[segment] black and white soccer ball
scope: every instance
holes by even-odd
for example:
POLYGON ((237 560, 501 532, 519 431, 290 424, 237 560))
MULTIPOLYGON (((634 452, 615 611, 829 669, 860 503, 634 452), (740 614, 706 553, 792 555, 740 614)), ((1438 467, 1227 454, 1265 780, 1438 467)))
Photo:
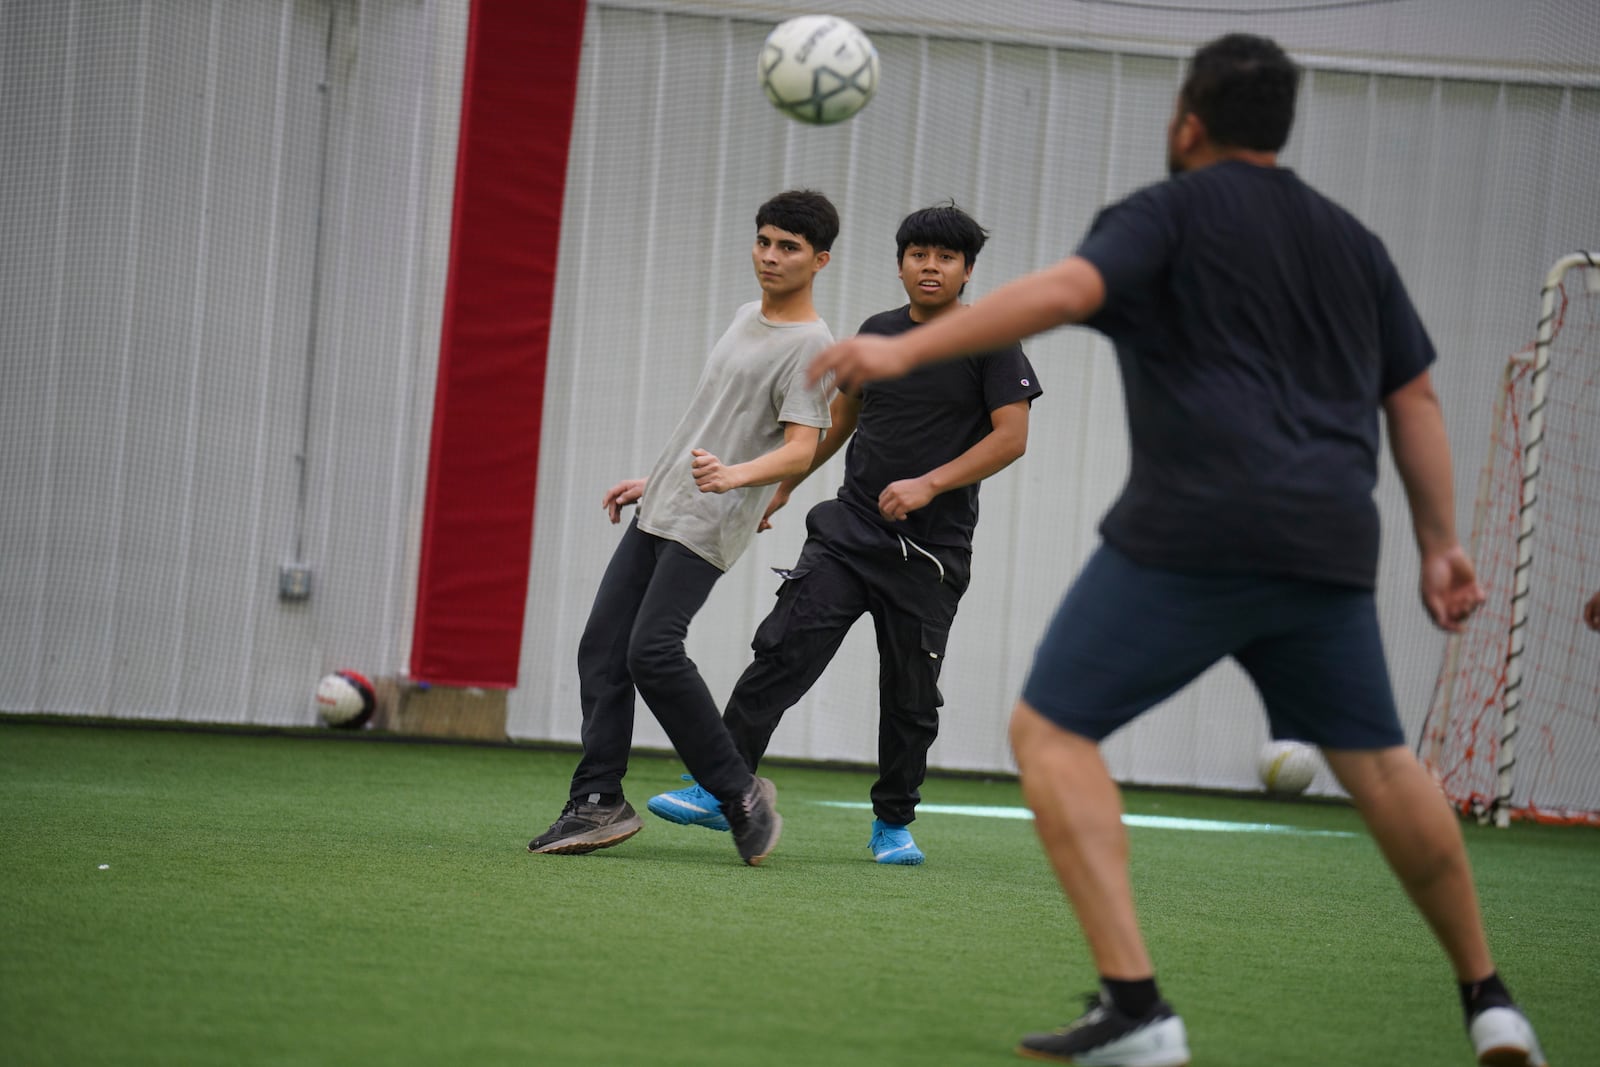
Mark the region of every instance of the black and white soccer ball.
POLYGON ((836 124, 855 115, 871 100, 877 88, 879 63, 875 48, 866 34, 845 19, 829 15, 809 15, 792 18, 778 25, 766 39, 759 58, 759 81, 769 100, 785 114, 801 122, 818 125, 836 124))

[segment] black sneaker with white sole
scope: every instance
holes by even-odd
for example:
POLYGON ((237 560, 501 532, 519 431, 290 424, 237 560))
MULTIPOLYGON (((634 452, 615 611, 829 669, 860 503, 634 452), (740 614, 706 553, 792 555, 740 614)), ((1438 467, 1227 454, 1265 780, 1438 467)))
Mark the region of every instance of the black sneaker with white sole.
POLYGON ((569 800, 558 819, 543 833, 529 843, 528 851, 541 854, 584 854, 619 844, 639 832, 643 826, 642 820, 624 799, 613 805, 601 804, 599 794, 590 794, 586 797, 569 800))
POLYGON ((1015 1050, 1024 1058, 1092 1067, 1185 1067, 1190 1061, 1185 1029, 1181 1019, 1165 1002, 1159 1001, 1143 1017, 1135 1018, 1122 1014, 1103 992, 1087 996, 1087 1011, 1079 1019, 1054 1032, 1026 1035, 1015 1050))
POLYGON ((748 865, 757 866, 768 856, 777 843, 781 832, 782 820, 775 807, 776 790, 774 783, 765 778, 755 777, 752 783, 736 801, 723 805, 723 813, 729 824, 738 852, 748 865))

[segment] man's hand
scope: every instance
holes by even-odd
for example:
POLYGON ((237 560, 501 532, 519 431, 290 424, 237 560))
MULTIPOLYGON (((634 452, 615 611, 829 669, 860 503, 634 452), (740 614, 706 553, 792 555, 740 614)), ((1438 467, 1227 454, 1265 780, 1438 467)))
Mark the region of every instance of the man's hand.
POLYGON ((857 335, 829 346, 813 358, 807 372, 808 383, 815 385, 831 372, 836 387, 842 391, 857 393, 864 382, 901 377, 913 368, 911 361, 896 342, 901 338, 876 335, 857 335))
POLYGON ((891 521, 903 521, 912 512, 927 506, 935 495, 922 478, 901 480, 888 484, 879 496, 878 505, 881 516, 891 521))
POLYGON ((621 509, 625 506, 634 504, 640 500, 646 485, 646 479, 632 479, 622 481, 608 490, 603 499, 602 506, 608 513, 610 522, 616 524, 620 522, 621 509))
POLYGON ((1587 603, 1584 609, 1584 622, 1593 630, 1600 631, 1600 591, 1597 591, 1587 603))
POLYGON ((1437 626, 1452 633, 1460 632, 1469 618, 1486 599, 1484 591, 1477 581, 1473 564, 1466 552, 1457 544, 1439 552, 1423 556, 1421 568, 1420 591, 1424 606, 1437 626))
POLYGON ((699 491, 720 494, 741 486, 733 473, 733 468, 723 465, 719 458, 704 449, 695 448, 691 450, 692 459, 692 475, 699 491))
POLYGON ((763 513, 757 528, 758 533, 772 528, 770 521, 771 516, 788 503, 790 496, 780 485, 763 513))

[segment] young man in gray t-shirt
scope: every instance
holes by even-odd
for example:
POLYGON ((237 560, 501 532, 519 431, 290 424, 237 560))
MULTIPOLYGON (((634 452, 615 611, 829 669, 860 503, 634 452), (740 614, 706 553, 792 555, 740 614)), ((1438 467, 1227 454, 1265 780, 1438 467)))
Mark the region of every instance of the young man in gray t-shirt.
POLYGON ((832 342, 832 335, 815 310, 812 293, 815 276, 827 263, 839 223, 835 207, 820 193, 804 190, 781 193, 758 209, 752 259, 762 298, 741 307, 710 355, 692 401, 646 479, 626 480, 610 488, 601 502, 615 525, 627 504, 640 504, 604 574, 578 649, 583 755, 571 781, 569 801, 556 821, 528 846, 535 853, 581 854, 617 844, 641 830, 643 824, 622 793, 632 739, 635 689, 645 699, 695 779, 721 802, 741 858, 755 866, 771 852, 781 831, 773 784, 749 771, 721 718, 721 711, 683 647, 688 626, 718 579, 748 546, 780 481, 809 469, 822 432, 830 426, 828 389, 805 383, 810 358, 832 342))

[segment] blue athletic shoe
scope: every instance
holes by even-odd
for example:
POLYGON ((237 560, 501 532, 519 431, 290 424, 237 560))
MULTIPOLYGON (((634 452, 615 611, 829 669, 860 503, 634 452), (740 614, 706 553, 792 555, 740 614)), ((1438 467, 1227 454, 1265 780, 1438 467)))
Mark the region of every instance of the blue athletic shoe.
POLYGON ((715 796, 695 783, 691 775, 683 775, 682 779, 691 783, 688 787, 655 795, 647 803, 647 809, 652 813, 671 822, 683 825, 695 825, 718 831, 728 831, 730 826, 722 811, 722 806, 715 796))
POLYGON ((925 861, 925 855, 916 845, 906 826, 887 823, 880 819, 875 819, 869 846, 878 864, 919 865, 925 861))

